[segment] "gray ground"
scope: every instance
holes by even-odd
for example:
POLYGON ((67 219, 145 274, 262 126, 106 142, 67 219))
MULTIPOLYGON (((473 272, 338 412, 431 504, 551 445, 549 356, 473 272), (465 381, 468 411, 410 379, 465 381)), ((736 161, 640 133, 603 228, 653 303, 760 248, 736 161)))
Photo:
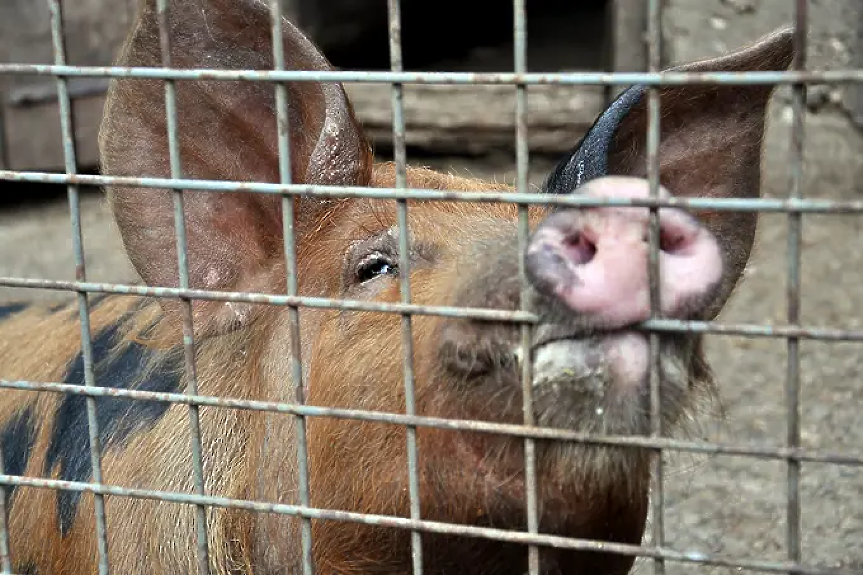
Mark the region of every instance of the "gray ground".
MULTIPOLYGON (((740 457, 703 457, 680 455, 671 457, 667 467, 665 525, 668 546, 678 550, 740 559, 781 560, 785 557, 786 468, 783 463, 740 457)), ((727 419, 705 425, 705 437, 716 441, 782 445, 786 436, 785 399, 786 347, 783 341, 709 336, 709 356, 719 376, 727 419)), ((857 248, 862 219, 851 216, 806 216, 804 229, 802 314, 805 322, 822 326, 863 329, 863 252, 857 248)), ((828 344, 806 341, 801 345, 802 385, 802 442, 807 448, 859 454, 863 429, 858 418, 863 397, 859 379, 863 365, 858 344, 828 344)), ((822 464, 804 464, 802 470, 803 559, 808 564, 863 572, 863 469, 822 464)), ((5 208, 0 215, 0 275, 74 279, 68 212, 62 201, 23 208, 5 208)), ((764 216, 749 274, 721 317, 728 322, 784 323, 786 278, 787 225, 785 216, 764 216)), ((89 279, 97 281, 127 280, 132 276, 113 230, 101 208, 99 195, 89 194, 82 206, 89 279)), ((432 163, 475 174, 512 178, 511 162, 438 160, 432 163)), ((667 565, 671 573, 738 573, 736 568, 709 568, 677 563, 667 565)), ((785 177, 779 177, 765 190, 768 195, 784 195, 785 177)), ((809 186, 807 193, 829 198, 838 196, 828 186, 809 186)), ((538 160, 532 167, 532 180, 538 182, 548 164, 538 160)), ((21 296, 23 292, 0 287, 2 300, 21 296)), ((650 574, 652 566, 642 563, 637 572, 650 574)), ((57 297, 60 293, 42 292, 38 297, 57 297)))

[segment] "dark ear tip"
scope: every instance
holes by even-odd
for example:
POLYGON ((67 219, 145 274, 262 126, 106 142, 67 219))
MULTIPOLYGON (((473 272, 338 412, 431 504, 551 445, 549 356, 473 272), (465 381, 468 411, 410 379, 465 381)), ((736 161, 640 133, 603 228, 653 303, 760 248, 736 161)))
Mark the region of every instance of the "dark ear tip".
POLYGON ((770 67, 764 70, 786 70, 791 66, 796 52, 794 44, 795 27, 790 24, 786 24, 765 35, 754 44, 753 49, 758 50, 762 50, 768 53, 765 63, 770 67))
POLYGON ((788 23, 781 26, 762 37, 762 38, 759 42, 768 42, 774 41, 791 42, 794 34, 795 28, 793 24, 788 23))

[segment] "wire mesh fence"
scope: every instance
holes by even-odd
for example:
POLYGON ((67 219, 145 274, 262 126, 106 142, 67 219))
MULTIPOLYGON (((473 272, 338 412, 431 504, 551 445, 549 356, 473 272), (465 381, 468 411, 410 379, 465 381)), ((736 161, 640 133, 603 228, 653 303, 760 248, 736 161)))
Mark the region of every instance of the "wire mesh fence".
MULTIPOLYGON (((54 58, 53 65, 0 63, 1 75, 41 75, 56 78, 66 173, 0 171, 0 181, 61 184, 67 186, 76 270, 75 281, 1 277, 0 286, 77 292, 86 385, 2 379, 0 387, 85 397, 92 481, 83 482, 0 474, 4 490, 18 485, 93 494, 100 574, 110 573, 105 496, 149 499, 194 505, 197 573, 212 572, 207 508, 229 508, 299 517, 303 575, 316 572, 312 520, 338 521, 410 531, 411 565, 414 575, 426 572, 423 539, 431 533, 522 544, 528 548, 527 573, 543 575, 542 549, 591 550, 652 559, 656 573, 665 572, 668 561, 781 573, 844 573, 849 571, 812 567, 801 556, 800 462, 863 466, 863 453, 832 453, 800 446, 800 340, 863 341, 863 330, 802 325, 800 276, 803 214, 863 214, 863 201, 810 199, 803 196, 803 159, 806 85, 813 83, 863 83, 863 70, 806 71, 808 2, 796 0, 793 70, 785 72, 660 72, 662 2, 649 0, 647 38, 649 69, 642 73, 528 73, 525 0, 513 0, 515 66, 512 73, 409 72, 404 70, 399 0, 388 0, 390 72, 288 70, 282 34, 282 7, 278 1, 270 1, 273 70, 172 69, 168 0, 157 0, 161 68, 86 67, 66 65, 61 1, 49 0, 54 58), (372 198, 396 202, 398 229, 407 231, 411 202, 512 203, 517 208, 518 253, 524 253, 531 235, 528 207, 640 206, 650 208, 649 264, 651 319, 638 326, 650 334, 650 436, 604 435, 540 426, 535 419, 531 364, 532 328, 541 318, 524 306, 530 285, 523 257, 518 259, 522 309, 514 311, 412 303, 410 234, 398 235, 399 303, 303 296, 299 291, 294 198, 337 198, 372 198), (199 80, 263 82, 274 85, 278 126, 290 123, 288 82, 385 82, 392 85, 393 140, 396 187, 334 186, 293 182, 289 129, 278 130, 278 183, 191 179, 185 176, 179 144, 176 83, 199 80), (788 174, 789 198, 660 198, 660 86, 709 85, 791 85, 792 134, 788 174), (785 325, 742 324, 662 318, 660 312, 659 207, 726 212, 786 213, 788 218, 787 312, 785 325), (726 334, 784 339, 787 343, 786 400, 786 445, 773 447, 677 439, 661 436, 659 333, 726 334), (648 199, 540 195, 528 191, 527 92, 531 85, 625 85, 647 85, 648 103, 646 178, 652 190, 648 199), (782 461, 787 465, 786 500, 786 559, 781 561, 713 555, 670 548, 665 541, 662 451, 734 455, 782 461), (467 192, 409 187, 402 89, 412 83, 449 84, 504 84, 515 86, 516 183, 514 192, 467 192), (660 455, 652 460, 650 546, 565 537, 540 532, 537 466, 537 440, 650 449, 660 455), (412 317, 427 316, 507 322, 517 325, 521 349, 522 425, 418 415, 412 317), (405 411, 401 414, 306 404, 299 310, 304 308, 399 314, 405 411), (523 531, 423 519, 417 430, 423 427, 513 436, 523 440, 526 525, 523 531), (184 196, 185 191, 249 193, 280 197, 286 277, 283 295, 208 290, 191 288, 184 196), (78 175, 69 77, 142 78, 164 80, 170 178, 78 175), (235 399, 200 394, 197 376, 193 300, 286 306, 291 344, 291 372, 295 394, 292 403, 235 399), (86 185, 172 190, 179 282, 175 288, 92 282, 86 273, 80 207, 80 187, 86 185), (407 431, 408 517, 357 513, 312 506, 306 421, 319 417, 400 425, 407 431), (96 386, 89 297, 100 293, 178 299, 182 304, 184 362, 188 385, 182 394, 96 386), (199 409, 207 406, 296 418, 297 504, 279 504, 207 494, 199 409), (124 398, 183 405, 188 407, 193 494, 105 484, 96 398, 124 398)), ((5 509, 0 514, 0 558, 3 573, 14 573, 5 509)))

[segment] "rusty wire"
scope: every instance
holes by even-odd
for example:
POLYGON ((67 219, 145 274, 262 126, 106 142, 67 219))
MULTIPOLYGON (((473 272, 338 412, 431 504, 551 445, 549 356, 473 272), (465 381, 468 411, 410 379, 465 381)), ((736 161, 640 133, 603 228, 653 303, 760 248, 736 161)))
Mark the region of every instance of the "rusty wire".
POLYGON ((603 72, 511 73, 434 72, 302 71, 187 69, 169 69, 158 67, 75 66, 37 64, 0 64, 0 75, 31 75, 56 77, 129 78, 182 80, 221 80, 232 81, 287 82, 301 81, 312 82, 432 84, 491 85, 591 85, 612 86, 624 84, 641 84, 649 86, 712 84, 737 85, 843 84, 863 82, 863 69, 839 69, 816 71, 683 72, 675 71, 649 72, 603 72))

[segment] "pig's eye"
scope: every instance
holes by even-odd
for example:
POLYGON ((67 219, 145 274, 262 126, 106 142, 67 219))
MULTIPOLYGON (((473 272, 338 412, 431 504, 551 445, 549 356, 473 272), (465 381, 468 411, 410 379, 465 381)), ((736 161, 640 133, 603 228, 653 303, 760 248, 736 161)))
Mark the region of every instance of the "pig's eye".
POLYGON ((390 257, 381 253, 370 254, 358 264, 356 272, 356 282, 362 283, 383 275, 397 275, 398 271, 398 266, 390 257))

